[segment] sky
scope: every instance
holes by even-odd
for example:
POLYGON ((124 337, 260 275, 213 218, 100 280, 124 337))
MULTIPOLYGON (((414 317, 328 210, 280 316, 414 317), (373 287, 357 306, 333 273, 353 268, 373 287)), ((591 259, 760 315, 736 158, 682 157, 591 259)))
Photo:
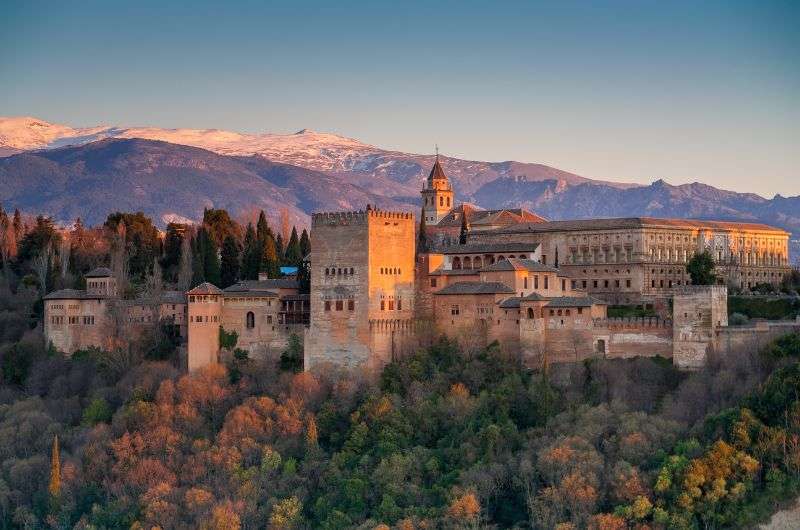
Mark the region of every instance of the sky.
POLYGON ((49 2, 6 0, 0 3, 0 116, 27 115, 72 126, 107 125, 230 129, 242 132, 290 133, 304 128, 340 134, 381 147, 428 154, 437 142, 443 155, 476 160, 538 162, 596 179, 648 183, 660 178, 674 184, 698 181, 726 189, 784 196, 800 195, 800 1, 654 1, 402 2, 231 2, 119 2, 97 1, 49 2))

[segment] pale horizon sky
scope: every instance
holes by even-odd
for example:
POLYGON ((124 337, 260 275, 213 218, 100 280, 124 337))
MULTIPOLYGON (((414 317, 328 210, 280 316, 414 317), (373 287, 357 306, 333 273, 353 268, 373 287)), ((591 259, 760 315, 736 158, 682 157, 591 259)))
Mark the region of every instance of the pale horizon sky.
POLYGON ((27 115, 72 126, 113 125, 228 129, 243 132, 291 133, 304 128, 341 134, 379 147, 428 154, 438 142, 443 154, 466 159, 542 163, 591 178, 648 184, 660 177, 673 184, 698 181, 721 188, 764 195, 800 195, 800 1, 661 2, 654 0, 602 2, 402 2, 277 3, 263 2, 107 2, 96 0, 71 3, 11 2, 0 4, 0 116, 27 115))

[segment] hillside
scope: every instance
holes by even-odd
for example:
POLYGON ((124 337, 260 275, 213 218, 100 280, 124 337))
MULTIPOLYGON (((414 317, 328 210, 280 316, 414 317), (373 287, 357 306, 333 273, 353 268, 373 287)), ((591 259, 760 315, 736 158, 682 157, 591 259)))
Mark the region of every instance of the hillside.
POLYGON ((330 208, 343 209, 362 208, 368 203, 394 209, 403 205, 326 174, 267 160, 262 157, 241 157, 223 156, 198 148, 140 139, 107 139, 81 146, 18 154, 0 159, 0 203, 9 208, 16 207, 33 212, 43 212, 65 223, 80 217, 90 224, 102 222, 110 211, 142 211, 163 225, 171 218, 201 219, 204 208, 225 208, 235 215, 244 215, 262 208, 276 217, 284 207, 289 211, 291 222, 303 225, 308 223, 308 212, 330 208))

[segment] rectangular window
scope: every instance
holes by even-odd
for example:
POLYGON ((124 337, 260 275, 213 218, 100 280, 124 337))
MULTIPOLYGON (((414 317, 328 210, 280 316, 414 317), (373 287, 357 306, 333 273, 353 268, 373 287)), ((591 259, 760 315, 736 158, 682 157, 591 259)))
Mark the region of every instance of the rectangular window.
POLYGON ((585 289, 587 286, 587 282, 586 280, 582 280, 582 287, 585 289))
POLYGON ((541 263, 545 265, 547 264, 547 257, 546 255, 542 255, 541 263))
POLYGON ((534 277, 534 289, 538 289, 539 287, 539 277, 540 276, 536 275, 534 277))
POLYGON ((528 287, 528 276, 524 277, 524 289, 527 289, 528 287))
POLYGON ((460 311, 459 310, 459 306, 457 305, 452 305, 451 308, 451 315, 459 315, 460 311))
POLYGON ((349 301, 348 299, 348 309, 349 311, 353 311, 354 309, 354 300, 350 299, 349 301))
POLYGON ((383 300, 381 300, 380 304, 380 308, 382 311, 385 310, 385 301, 383 300))
POLYGON ((580 308, 577 308, 577 311, 579 315, 582 314, 582 308, 578 307, 580 308))
POLYGON ((344 306, 343 304, 343 300, 336 300, 336 305, 335 303, 336 311, 342 311, 344 306))
POLYGON ((437 279, 435 278, 431 278, 430 281, 430 286, 435 288, 436 286, 437 288, 437 279))
POLYGON ((566 290, 566 280, 562 279, 561 284, 561 290, 564 291, 566 290))
POLYGON ((394 310, 394 300, 389 300, 388 305, 388 309, 391 310, 389 311, 394 310))
POLYGON ((330 311, 331 309, 331 302, 327 300, 324 303, 324 310, 326 311, 330 311))
POLYGON ((397 311, 402 310, 402 299, 398 298, 397 301, 397 311))
POLYGON ((597 280, 593 280, 593 288, 597 288, 598 286, 598 282, 597 280))
POLYGON ((267 323, 270 324, 272 323, 273 319, 272 315, 267 315, 267 323))
POLYGON ((631 281, 630 279, 626 279, 626 287, 629 288, 631 287, 631 281))

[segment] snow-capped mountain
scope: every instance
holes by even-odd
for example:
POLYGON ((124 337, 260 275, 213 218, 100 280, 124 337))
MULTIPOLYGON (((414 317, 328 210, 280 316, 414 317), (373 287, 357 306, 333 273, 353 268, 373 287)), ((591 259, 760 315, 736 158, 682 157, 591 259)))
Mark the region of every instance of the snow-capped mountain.
MULTIPOLYGON (((74 145, 81 145, 108 138, 142 138, 202 148, 222 155, 259 155, 274 161, 345 176, 353 183, 372 191, 393 196, 415 197, 433 162, 433 155, 419 155, 381 149, 346 137, 304 129, 294 134, 246 134, 216 129, 167 129, 148 127, 99 126, 80 128, 51 123, 33 117, 0 117, 0 149, 7 154, 29 150, 50 149, 74 145)), ((447 158, 449 176, 457 193, 471 195, 482 185, 499 178, 513 178, 534 181, 555 179, 566 184, 590 183, 590 179, 543 165, 514 162, 483 162, 447 158)), ((612 186, 624 188, 634 186, 616 183, 606 183, 612 186)))

